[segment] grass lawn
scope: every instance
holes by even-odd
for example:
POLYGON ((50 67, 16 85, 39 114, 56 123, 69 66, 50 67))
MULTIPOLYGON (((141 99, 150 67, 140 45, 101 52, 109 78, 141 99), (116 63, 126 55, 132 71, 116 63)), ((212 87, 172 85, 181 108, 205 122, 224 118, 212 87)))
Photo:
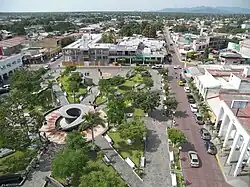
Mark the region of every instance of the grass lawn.
POLYGON ((143 82, 143 78, 141 74, 136 74, 135 76, 130 79, 132 81, 136 83, 140 83, 143 82))
POLYGON ((109 136, 110 136, 114 143, 113 145, 116 150, 120 153, 123 158, 127 158, 128 157, 134 162, 137 167, 139 167, 139 163, 140 157, 138 157, 138 154, 140 154, 140 156, 143 156, 144 147, 144 143, 142 141, 138 140, 137 140, 131 145, 127 144, 126 141, 121 138, 118 132, 109 132, 109 136))
POLYGON ((134 115, 135 116, 142 117, 144 115, 144 111, 141 109, 135 109, 134 112, 133 116, 134 115))
POLYGON ((98 96, 96 99, 95 103, 97 104, 97 105, 102 103, 106 101, 106 97, 102 96, 98 96))
POLYGON ((135 82, 131 80, 126 80, 126 82, 122 84, 125 86, 129 87, 133 87, 135 84, 135 82))
MULTIPOLYGON (((74 103, 73 94, 73 93, 69 91, 69 76, 65 75, 60 77, 58 78, 60 79, 58 79, 66 93, 68 94, 68 97, 67 98, 70 103, 74 103)), ((78 91, 78 92, 75 93, 75 99, 76 103, 77 103, 81 102, 79 101, 79 97, 85 95, 87 93, 87 89, 84 87, 80 87, 78 91)))
POLYGON ((28 150, 24 151, 17 151, 14 153, 10 155, 0 159, 0 175, 2 175, 10 173, 15 173, 23 170, 27 167, 29 163, 34 157, 37 153, 37 151, 35 150, 28 150))

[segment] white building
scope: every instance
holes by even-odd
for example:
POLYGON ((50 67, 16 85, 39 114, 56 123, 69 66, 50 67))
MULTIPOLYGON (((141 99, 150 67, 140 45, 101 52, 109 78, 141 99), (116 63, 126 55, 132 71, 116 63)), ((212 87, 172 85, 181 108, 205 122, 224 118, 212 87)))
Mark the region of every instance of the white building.
POLYGON ((0 79, 4 79, 10 75, 12 73, 18 68, 22 67, 23 64, 22 59, 22 55, 20 54, 16 54, 18 55, 15 55, 7 57, 0 56, 0 79))
POLYGON ((77 63, 81 62, 88 63, 97 61, 106 63, 119 62, 128 64, 135 63, 140 63, 144 64, 152 62, 157 63, 161 63, 165 60, 166 52, 164 45, 165 45, 165 41, 161 41, 149 38, 139 36, 129 37, 124 37, 123 39, 119 40, 117 44, 107 43, 99 43, 102 37, 102 34, 83 34, 82 38, 64 48, 63 49, 64 62, 77 62, 77 63))
POLYGON ((250 97, 248 96, 245 97, 241 96, 232 97, 229 101, 222 97, 220 101, 219 99, 217 105, 217 110, 215 126, 218 130, 218 136, 221 137, 224 150, 228 150, 228 156, 225 164, 230 164, 234 165, 232 173, 233 173, 233 176, 237 176, 244 162, 249 168, 250 158, 250 130, 249 126, 250 122, 249 115, 250 117, 250 97), (246 108, 242 109, 239 109, 239 112, 235 111, 238 109, 232 109, 231 104, 234 99, 238 100, 238 98, 242 99, 247 101, 246 108))
POLYGON ((250 29, 250 24, 248 23, 244 23, 246 24, 242 24, 241 27, 243 29, 250 29))
POLYGON ((215 128, 222 142, 223 148, 223 152, 227 155, 226 164, 232 164, 232 173, 234 177, 238 175, 243 164, 246 164, 249 168, 250 160, 250 88, 250 66, 246 67, 242 66, 235 66, 231 65, 226 68, 225 66, 215 66, 207 67, 211 69, 205 69, 205 75, 198 75, 194 77, 194 80, 198 89, 200 93, 204 98, 212 110, 215 116, 215 128), (232 102, 238 100, 246 101, 244 108, 238 110, 232 107, 232 102))

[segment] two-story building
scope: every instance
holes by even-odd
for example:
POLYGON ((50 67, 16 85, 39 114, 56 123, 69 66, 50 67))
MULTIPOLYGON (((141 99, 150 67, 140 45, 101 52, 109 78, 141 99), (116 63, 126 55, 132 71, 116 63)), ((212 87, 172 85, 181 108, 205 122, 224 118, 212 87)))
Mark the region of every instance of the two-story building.
POLYGON ((1 56, 0 57, 0 78, 1 80, 6 79, 7 79, 10 74, 13 73, 14 73, 15 70, 21 67, 22 67, 23 64, 22 59, 22 55, 20 54, 16 54, 18 55, 7 56, 9 57, 1 56))
POLYGON ((67 46, 62 50, 64 58, 64 62, 76 62, 86 64, 93 62, 103 63, 106 64, 115 62, 128 64, 135 63, 145 64, 152 63, 162 63, 166 59, 166 55, 164 50, 165 48, 164 46, 165 42, 163 41, 141 37, 126 37, 120 40, 117 44, 105 43, 99 43, 103 34, 83 34, 82 38, 71 44, 67 46))

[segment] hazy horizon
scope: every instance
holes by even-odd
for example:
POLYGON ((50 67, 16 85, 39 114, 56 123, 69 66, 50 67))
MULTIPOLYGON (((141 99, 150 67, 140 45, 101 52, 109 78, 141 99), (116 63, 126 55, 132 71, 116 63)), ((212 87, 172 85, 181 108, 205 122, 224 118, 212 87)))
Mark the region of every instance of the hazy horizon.
POLYGON ((155 11, 160 10, 166 8, 187 8, 200 6, 221 7, 235 7, 250 8, 250 0, 240 0, 236 1, 220 0, 221 1, 215 0, 191 0, 187 1, 181 0, 175 0, 174 2, 169 0, 138 0, 136 1, 132 0, 128 0, 117 3, 116 0, 107 0, 103 1, 97 0, 88 1, 84 0, 65 0, 59 3, 52 0, 45 0, 41 1, 35 0, 1 0, 0 12, 65 12, 98 11, 155 11))

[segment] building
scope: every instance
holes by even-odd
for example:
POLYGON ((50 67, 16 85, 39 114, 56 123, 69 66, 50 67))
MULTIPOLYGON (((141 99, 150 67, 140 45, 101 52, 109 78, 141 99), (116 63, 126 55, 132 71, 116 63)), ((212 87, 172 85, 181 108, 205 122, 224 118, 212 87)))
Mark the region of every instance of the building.
POLYGON ((245 62, 245 58, 243 58, 240 54, 232 52, 223 52, 225 53, 220 53, 219 56, 219 60, 220 60, 222 65, 229 64, 244 64, 245 62))
POLYGON ((227 48, 228 43, 227 39, 228 35, 226 34, 212 34, 214 35, 209 35, 207 38, 208 47, 214 49, 214 50, 218 50, 227 48))
POLYGON ((23 64, 22 59, 22 55, 20 54, 16 54, 18 55, 7 56, 9 57, 4 56, 0 56, 0 80, 2 80, 7 79, 10 74, 14 73, 15 70, 21 67, 22 67, 23 64))
POLYGON ((241 25, 241 28, 244 29, 250 29, 250 23, 245 23, 241 25))
POLYGON ((250 85, 250 66, 223 66, 213 65, 204 70, 204 75, 197 74, 194 78, 195 83, 199 91, 211 109, 214 115, 214 128, 217 134, 220 138, 223 149, 222 150, 227 156, 225 164, 232 166, 232 175, 236 177, 239 173, 242 166, 249 167, 250 159, 250 85), (237 110, 237 106, 242 107, 237 110))
POLYGON ((247 61, 250 62, 250 39, 246 39, 240 42, 240 48, 239 53, 245 58, 247 58, 247 61))
POLYGON ((102 37, 102 34, 83 34, 82 38, 64 48, 63 49, 64 62, 78 62, 87 64, 98 61, 100 63, 106 64, 115 62, 127 64, 136 63, 144 64, 155 63, 163 63, 166 58, 166 51, 164 46, 166 42, 153 39, 146 38, 138 36, 132 37, 125 37, 116 44, 106 43, 99 43, 102 37))
POLYGON ((7 56, 11 56, 9 55, 20 53, 22 48, 22 45, 25 43, 26 39, 25 37, 15 37, 5 40, 0 41, 0 55, 7 56))
POLYGON ((240 66, 233 66, 232 64, 232 67, 226 66, 227 67, 218 65, 216 66, 212 66, 204 69, 204 74, 196 76, 193 77, 197 88, 198 88, 199 92, 203 97, 205 99, 209 99, 214 97, 218 95, 218 93, 228 91, 236 93, 243 94, 250 93, 250 77, 249 79, 248 75, 250 72, 250 67, 240 66))
POLYGON ((233 176, 237 176, 244 163, 244 166, 249 167, 250 159, 250 118, 249 120, 250 112, 250 95, 233 95, 230 93, 225 94, 220 94, 217 99, 217 109, 215 127, 217 129, 218 135, 222 139, 223 151, 227 154, 226 165, 232 165, 232 172, 233 176), (239 109, 233 108, 233 102, 243 102, 246 108, 239 109))

